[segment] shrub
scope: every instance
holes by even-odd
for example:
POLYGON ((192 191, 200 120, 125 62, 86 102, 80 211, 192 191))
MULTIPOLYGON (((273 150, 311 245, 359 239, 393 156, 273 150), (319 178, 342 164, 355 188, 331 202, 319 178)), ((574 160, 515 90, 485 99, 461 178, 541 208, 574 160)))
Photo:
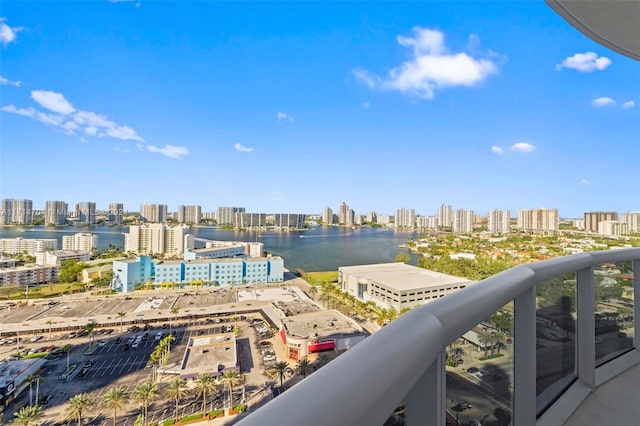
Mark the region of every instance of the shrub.
POLYGON ((233 408, 234 411, 238 413, 241 413, 247 410, 247 405, 243 404, 239 404, 233 408))
POLYGON ((197 413, 199 414, 195 414, 183 417, 178 420, 182 423, 183 422, 187 422, 193 420, 202 419, 203 415, 202 413, 197 413))
POLYGON ((220 409, 216 410, 215 410, 208 413, 208 417, 211 419, 218 417, 222 417, 224 414, 224 410, 220 409))

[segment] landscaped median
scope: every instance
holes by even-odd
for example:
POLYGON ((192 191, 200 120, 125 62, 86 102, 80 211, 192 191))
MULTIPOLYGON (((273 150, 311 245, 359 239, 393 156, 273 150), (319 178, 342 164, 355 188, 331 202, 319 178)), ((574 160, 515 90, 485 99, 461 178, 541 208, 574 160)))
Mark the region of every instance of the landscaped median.
MULTIPOLYGON (((164 420, 158 423, 151 423, 150 426, 176 426, 190 424, 221 418, 225 416, 225 410, 221 409, 209 412, 205 414, 199 413, 194 414, 180 418, 177 422, 174 418, 164 420)), ((228 411, 227 416, 235 415, 247 411, 247 406, 243 404, 239 404, 228 411)))
POLYGON ((93 354, 98 347, 99 346, 98 343, 93 343, 89 346, 88 350, 87 348, 83 353, 86 355, 90 355, 93 354))

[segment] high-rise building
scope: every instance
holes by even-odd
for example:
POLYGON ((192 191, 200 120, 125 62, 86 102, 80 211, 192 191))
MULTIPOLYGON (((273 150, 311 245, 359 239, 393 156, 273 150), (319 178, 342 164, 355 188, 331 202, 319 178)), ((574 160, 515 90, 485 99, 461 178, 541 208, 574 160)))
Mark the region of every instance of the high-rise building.
POLYGON ((629 234, 629 225, 625 222, 614 220, 605 220, 598 223, 598 232, 600 235, 613 236, 625 235, 629 234))
POLYGON ((436 229, 438 226, 438 217, 436 216, 420 216, 416 218, 416 224, 419 229, 436 229))
POLYGON ((179 223, 186 223, 198 225, 200 222, 202 217, 201 206, 197 205, 187 205, 189 206, 179 205, 176 218, 179 223))
POLYGON ((91 225, 95 224, 96 210, 96 202, 81 202, 74 205, 75 215, 78 224, 87 225, 91 225))
POLYGON ((539 209, 522 209, 518 211, 517 227, 520 229, 530 231, 538 231, 553 232, 559 230, 559 218, 557 209, 550 209, 543 208, 539 209))
POLYGON ((121 203, 110 203, 109 205, 108 220, 110 223, 119 225, 123 223, 124 209, 124 205, 121 203))
POLYGON ((322 223, 327 224, 333 224, 333 215, 334 217, 333 211, 330 207, 326 207, 323 211, 322 219, 322 223))
POLYGON ((371 223, 377 223, 377 216, 378 216, 376 211, 370 211, 365 218, 366 222, 371 223))
POLYGON ((57 250, 57 239, 24 239, 19 237, 17 238, 0 238, 0 253, 16 254, 26 252, 31 255, 36 252, 50 250, 57 250))
POLYGON ((44 221, 45 225, 65 225, 68 213, 68 204, 63 201, 46 201, 44 217, 44 221))
MULTIPOLYGON (((344 202, 340 205, 339 218, 339 224, 348 224, 349 208, 350 207, 344 202)), ((349 222, 351 222, 350 219, 349 222)))
POLYGON ((611 211, 606 212, 602 211, 597 211, 593 212, 584 212, 584 221, 585 231, 591 233, 599 233, 599 223, 605 221, 618 221, 618 213, 611 211))
POLYGON ((451 206, 442 204, 439 208, 438 215, 438 222, 440 227, 451 227, 453 223, 453 211, 451 206))
POLYGON ((415 221, 416 217, 414 209, 409 209, 401 208, 396 210, 395 221, 395 228, 413 228, 415 225, 415 221))
POLYGON ((636 233, 640 232, 640 211, 631 211, 629 212, 623 213, 622 218, 622 222, 627 223, 629 227, 629 233, 636 233))
POLYGON ((0 203, 0 224, 14 224, 27 225, 32 223, 33 219, 33 205, 32 200, 22 199, 3 199, 0 203))
POLYGON ((168 217, 168 208, 166 204, 162 204, 142 203, 140 210, 140 217, 141 221, 152 223, 159 223, 166 222, 168 217))
POLYGON ((305 214, 275 214, 275 219, 274 221, 275 227, 279 228, 300 229, 304 228, 305 218, 305 214))
POLYGON ((217 216, 217 221, 219 225, 233 225, 235 221, 236 213, 245 213, 245 207, 218 207, 217 216))
POLYGON ((256 213, 236 212, 234 221, 233 222, 234 227, 239 228, 257 228, 266 227, 266 213, 256 213))
POLYGON ((502 234, 510 232, 510 210, 499 210, 495 209, 490 211, 488 215, 488 231, 495 234, 502 234))
POLYGON ((125 251, 141 254, 154 254, 174 256, 182 255, 185 247, 185 235, 188 227, 184 225, 170 226, 159 223, 148 223, 150 224, 131 226, 129 228, 129 233, 125 233, 125 251))
POLYGON ((97 250, 98 244, 98 236, 94 234, 88 233, 77 233, 73 235, 66 235, 62 237, 62 250, 71 250, 91 252, 97 250))
POLYGON ((469 233, 473 232, 474 214, 473 210, 458 209, 454 212, 453 219, 452 228, 452 232, 457 233, 469 233))

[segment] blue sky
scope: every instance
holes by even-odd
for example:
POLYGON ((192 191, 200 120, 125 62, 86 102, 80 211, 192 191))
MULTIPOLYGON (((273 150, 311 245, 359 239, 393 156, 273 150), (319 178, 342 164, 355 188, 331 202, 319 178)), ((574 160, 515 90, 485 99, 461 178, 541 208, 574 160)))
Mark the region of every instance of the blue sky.
POLYGON ((326 2, 141 2, 3 2, 0 26, 0 198, 32 198, 35 208, 43 208, 46 200, 95 201, 105 210, 110 202, 123 202, 126 209, 137 210, 142 202, 166 203, 172 211, 180 204, 201 204, 206 211, 222 206, 245 206, 249 212, 317 212, 345 201, 358 213, 392 213, 398 208, 413 208, 421 215, 433 215, 442 203, 484 214, 491 209, 549 208, 558 208, 561 217, 578 217, 587 210, 640 210, 640 64, 596 44, 569 26, 542 2, 410 2, 402 3, 326 2))

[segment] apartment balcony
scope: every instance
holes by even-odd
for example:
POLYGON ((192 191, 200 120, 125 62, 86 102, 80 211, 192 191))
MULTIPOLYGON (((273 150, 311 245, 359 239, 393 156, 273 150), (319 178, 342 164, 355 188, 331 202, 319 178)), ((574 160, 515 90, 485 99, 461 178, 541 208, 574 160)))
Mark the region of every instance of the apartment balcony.
POLYGON ((640 352, 637 344, 640 333, 634 326, 640 309, 631 296, 640 289, 640 248, 631 248, 578 254, 515 267, 444 298, 433 301, 402 316, 239 422, 243 425, 382 425, 386 424, 431 425, 459 424, 530 425, 636 424, 640 411, 637 394, 640 389, 640 352))

